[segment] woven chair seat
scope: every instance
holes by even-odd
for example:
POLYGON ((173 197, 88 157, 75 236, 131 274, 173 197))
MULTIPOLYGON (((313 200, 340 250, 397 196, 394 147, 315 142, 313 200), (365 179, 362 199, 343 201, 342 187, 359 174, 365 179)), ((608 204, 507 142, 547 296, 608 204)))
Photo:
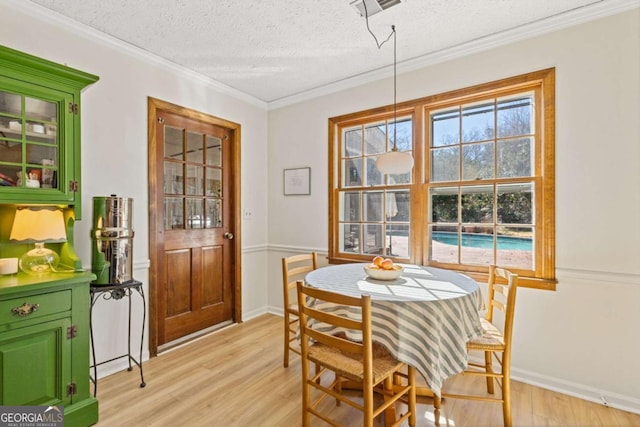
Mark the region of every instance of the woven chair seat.
POLYGON ((499 329, 485 319, 481 317, 481 324, 483 329, 483 333, 480 337, 470 340, 467 344, 468 350, 481 350, 502 351, 505 347, 504 337, 499 329))
MULTIPOLYGON (((309 347, 309 360, 320 364, 328 368, 333 371, 338 375, 354 381, 363 382, 363 361, 361 356, 350 353, 342 352, 335 348, 326 346, 319 343, 315 343, 309 347)), ((395 359, 382 345, 373 342, 373 383, 376 384, 396 371, 401 368, 404 364, 395 359)))

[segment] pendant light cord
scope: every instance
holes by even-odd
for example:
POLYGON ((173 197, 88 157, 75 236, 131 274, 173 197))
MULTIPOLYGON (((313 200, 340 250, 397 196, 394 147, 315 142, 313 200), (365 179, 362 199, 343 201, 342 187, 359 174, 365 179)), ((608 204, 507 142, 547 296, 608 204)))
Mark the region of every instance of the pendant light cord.
POLYGON ((394 99, 394 135, 393 146, 392 151, 397 151, 396 143, 397 139, 397 78, 397 74, 396 70, 397 66, 396 67, 397 62, 396 51, 397 53, 396 44, 396 32, 395 25, 392 25, 392 32, 394 44, 394 49, 393 72, 394 99))

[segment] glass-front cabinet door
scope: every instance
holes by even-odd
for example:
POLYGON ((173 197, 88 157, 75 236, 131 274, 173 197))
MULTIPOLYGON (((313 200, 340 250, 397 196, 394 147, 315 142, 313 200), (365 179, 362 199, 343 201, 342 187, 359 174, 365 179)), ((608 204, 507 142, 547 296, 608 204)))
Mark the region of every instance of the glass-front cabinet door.
POLYGON ((74 178, 59 176, 64 168, 66 148, 61 143, 59 132, 65 129, 65 115, 60 111, 65 99, 63 95, 55 99, 44 99, 0 89, 0 184, 5 191, 34 191, 51 194, 57 196, 69 189, 62 185, 64 178, 74 178))

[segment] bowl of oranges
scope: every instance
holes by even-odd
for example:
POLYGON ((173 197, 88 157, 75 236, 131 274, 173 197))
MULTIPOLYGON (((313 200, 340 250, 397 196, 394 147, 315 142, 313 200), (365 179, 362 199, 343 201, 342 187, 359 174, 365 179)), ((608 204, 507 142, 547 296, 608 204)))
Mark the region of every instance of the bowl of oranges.
POLYGON ((382 256, 377 256, 373 259, 372 264, 368 264, 364 266, 364 271, 370 278, 378 280, 394 280, 401 276, 403 271, 403 267, 394 263, 391 259, 380 257, 382 256))

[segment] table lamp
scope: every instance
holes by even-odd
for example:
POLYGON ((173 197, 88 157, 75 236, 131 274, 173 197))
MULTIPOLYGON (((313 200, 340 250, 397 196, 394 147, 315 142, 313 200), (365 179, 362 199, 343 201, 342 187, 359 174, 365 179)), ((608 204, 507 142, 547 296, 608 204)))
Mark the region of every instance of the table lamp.
POLYGON ((30 274, 40 274, 54 271, 59 262, 59 257, 56 252, 44 247, 44 243, 66 242, 66 232, 63 214, 60 209, 47 207, 27 207, 16 209, 14 220, 10 235, 10 240, 29 243, 35 243, 35 248, 27 252, 20 257, 19 264, 21 270, 30 274))

